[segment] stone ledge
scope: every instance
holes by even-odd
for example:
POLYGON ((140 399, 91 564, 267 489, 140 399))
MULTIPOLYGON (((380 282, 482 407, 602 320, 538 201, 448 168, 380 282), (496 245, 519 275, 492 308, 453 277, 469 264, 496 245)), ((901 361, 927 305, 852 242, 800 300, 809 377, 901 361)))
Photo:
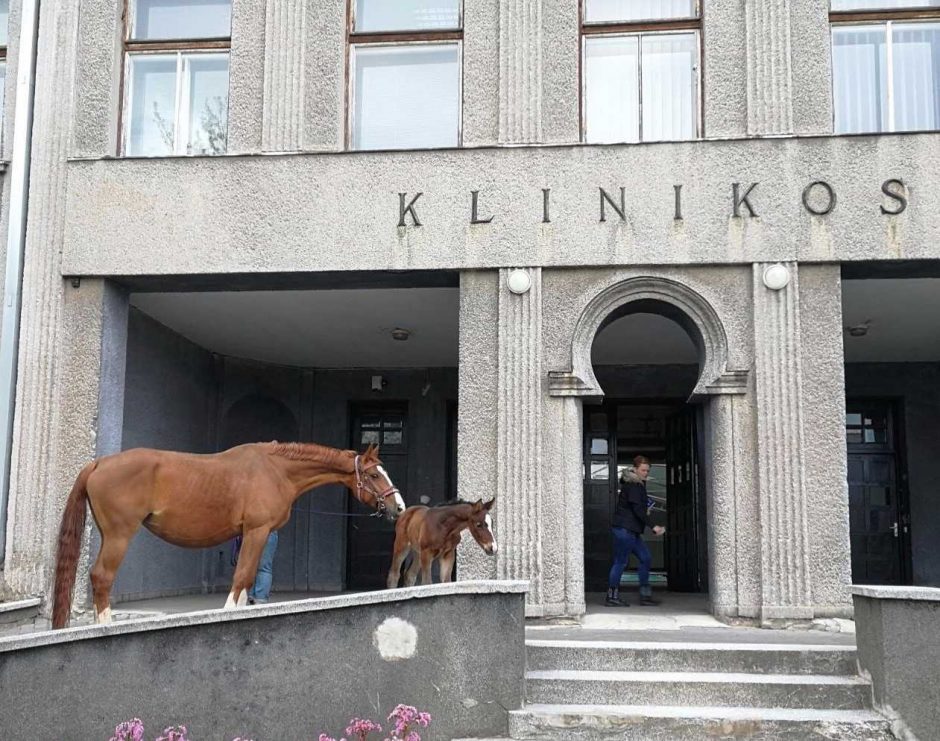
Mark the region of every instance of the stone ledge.
POLYGON ((107 635, 138 633, 181 627, 238 621, 248 619, 312 612, 454 595, 503 594, 524 593, 528 591, 528 582, 521 580, 469 580, 455 582, 341 595, 251 606, 231 610, 215 609, 171 615, 163 615, 117 622, 106 625, 89 625, 4 638, 0 638, 0 653, 101 637, 107 635))
POLYGON ((41 603, 41 599, 37 597, 25 599, 6 602, 0 602, 0 614, 38 607, 41 603))
POLYGON ((851 593, 856 596, 877 599, 906 600, 936 602, 940 602, 940 588, 908 586, 864 586, 850 586, 851 593))

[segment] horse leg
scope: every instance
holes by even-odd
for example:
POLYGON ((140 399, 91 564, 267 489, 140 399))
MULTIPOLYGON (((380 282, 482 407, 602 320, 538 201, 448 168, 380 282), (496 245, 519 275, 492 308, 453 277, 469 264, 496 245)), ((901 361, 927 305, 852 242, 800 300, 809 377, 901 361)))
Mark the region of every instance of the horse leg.
POLYGON ((455 561, 455 550, 450 550, 442 555, 439 562, 440 568, 441 582, 448 582, 452 581, 452 574, 455 561))
POLYGON ((393 553, 392 563, 387 576, 387 589, 395 589, 399 585, 401 568, 403 563, 410 551, 410 547, 406 544, 400 544, 396 538, 395 547, 393 553))
POLYGON ((102 532, 102 543, 96 560, 90 574, 93 590, 93 597, 95 609, 95 623, 106 624, 111 622, 110 593, 117 570, 126 554, 133 532, 129 535, 110 533, 106 535, 102 532))
POLYGON ((247 605, 248 593, 255 580, 260 559, 270 531, 268 528, 256 528, 243 534, 242 545, 234 575, 232 587, 223 609, 232 609, 247 605))

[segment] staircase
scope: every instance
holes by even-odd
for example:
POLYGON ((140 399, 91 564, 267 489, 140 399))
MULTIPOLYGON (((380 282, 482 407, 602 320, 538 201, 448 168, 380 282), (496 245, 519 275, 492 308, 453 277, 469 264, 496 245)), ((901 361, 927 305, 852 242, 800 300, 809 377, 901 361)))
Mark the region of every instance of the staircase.
POLYGON ((871 685, 857 674, 854 646, 786 643, 710 643, 527 639, 526 705, 510 714, 509 728, 511 739, 571 741, 677 739, 811 739, 866 741, 893 739, 888 720, 871 710, 871 685))

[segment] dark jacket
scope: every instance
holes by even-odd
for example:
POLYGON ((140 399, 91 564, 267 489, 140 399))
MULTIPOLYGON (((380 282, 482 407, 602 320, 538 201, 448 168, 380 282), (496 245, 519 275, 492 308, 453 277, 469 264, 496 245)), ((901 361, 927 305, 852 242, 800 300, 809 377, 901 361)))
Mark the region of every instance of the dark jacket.
POLYGON ((645 483, 631 471, 624 469, 620 479, 621 484, 616 508, 612 520, 612 527, 620 527, 641 535, 649 525, 649 518, 647 506, 647 495, 645 483))

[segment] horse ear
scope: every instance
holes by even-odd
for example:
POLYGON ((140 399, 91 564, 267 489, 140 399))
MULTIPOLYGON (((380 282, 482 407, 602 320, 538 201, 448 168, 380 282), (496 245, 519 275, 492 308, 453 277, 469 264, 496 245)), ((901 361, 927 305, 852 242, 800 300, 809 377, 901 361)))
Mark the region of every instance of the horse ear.
POLYGON ((474 512, 478 512, 483 509, 483 502, 482 498, 472 503, 473 508, 474 512))
POLYGON ((483 505, 483 507, 486 511, 490 511, 493 506, 494 506, 495 502, 495 496, 494 498, 490 500, 483 505))

